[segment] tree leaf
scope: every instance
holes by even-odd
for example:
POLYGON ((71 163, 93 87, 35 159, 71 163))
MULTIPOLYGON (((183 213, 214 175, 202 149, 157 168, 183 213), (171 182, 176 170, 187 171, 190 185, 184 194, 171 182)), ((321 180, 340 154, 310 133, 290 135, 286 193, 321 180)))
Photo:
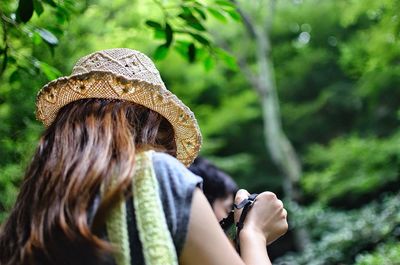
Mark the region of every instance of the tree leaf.
POLYGON ((197 30, 201 31, 205 31, 206 29, 202 24, 198 18, 194 16, 192 12, 187 8, 181 7, 185 10, 187 9, 190 11, 184 11, 184 12, 179 14, 178 17, 179 17, 186 22, 187 25, 197 30))
POLYGON ((19 70, 17 69, 13 71, 9 78, 9 82, 12 83, 13 83, 19 80, 20 78, 19 70))
POLYGON ((235 7, 234 3, 231 2, 226 0, 216 0, 215 3, 221 6, 235 7))
POLYGON ((44 41, 47 43, 52 46, 56 46, 58 43, 58 39, 54 34, 47 30, 43 28, 38 28, 36 30, 44 41))
POLYGON ((28 22, 31 18, 33 14, 34 10, 33 0, 19 0, 19 2, 18 7, 16 12, 17 14, 17 19, 20 21, 25 23, 28 22))
POLYGON ((160 23, 150 20, 146 20, 145 24, 146 22, 146 26, 147 25, 153 28, 158 29, 163 29, 163 28, 160 23))
POLYGON ((167 56, 168 50, 169 50, 167 46, 166 47, 164 43, 163 45, 158 46, 154 53, 154 58, 155 60, 159 60, 163 59, 167 56))
POLYGON ((211 70, 215 67, 215 63, 214 59, 210 56, 208 56, 204 61, 204 67, 206 71, 210 71, 211 70))
POLYGON ((202 44, 206 46, 209 46, 210 45, 210 41, 206 38, 199 34, 193 33, 189 33, 191 36, 202 44))
POLYGON ((190 42, 181 40, 177 40, 174 46, 174 48, 180 55, 186 59, 187 59, 187 55, 188 47, 190 44, 190 42))
POLYGON ((167 37, 166 36, 164 29, 160 28, 162 29, 155 28, 154 31, 154 38, 157 39, 163 40, 167 37))
POLYGON ((209 11, 211 15, 222 22, 227 22, 227 20, 225 16, 224 16, 222 12, 217 9, 210 7, 207 10, 209 11))
POLYGON ((227 9, 225 10, 232 19, 239 22, 242 21, 242 18, 238 12, 234 9, 227 9))
POLYGON ((217 56, 224 61, 225 65, 230 69, 234 71, 236 71, 238 70, 238 66, 237 63, 236 58, 224 50, 222 49, 217 49, 216 51, 217 56))
POLYGON ((193 15, 191 10, 187 6, 181 5, 181 9, 183 10, 184 14, 189 15, 193 16, 191 15, 193 15))
POLYGON ((31 38, 32 38, 32 40, 33 44, 37 46, 38 45, 41 43, 42 43, 42 39, 40 35, 37 31, 34 31, 31 38))
POLYGON ((188 25, 193 28, 200 31, 204 31, 207 29, 199 22, 187 22, 188 25))
POLYGON ((198 13, 203 20, 206 20, 207 18, 206 13, 198 7, 194 7, 193 9, 198 13))
POLYGON ((56 14, 57 20, 59 24, 63 24, 69 20, 70 14, 71 13, 68 9, 63 7, 64 6, 57 6, 56 10, 56 14))
POLYGON ((33 0, 34 8, 35 11, 38 16, 39 16, 43 13, 44 9, 42 3, 38 0, 33 0))
POLYGON ((196 57, 196 48, 194 44, 195 43, 191 43, 188 47, 188 59, 190 63, 191 61, 191 63, 195 61, 196 57))
POLYGON ((165 46, 168 47, 171 45, 173 38, 173 31, 171 27, 168 23, 166 23, 165 30, 165 37, 166 39, 165 46))
POLYGON ((42 0, 43 2, 53 7, 57 7, 57 4, 52 0, 42 0))
POLYGON ((15 64, 17 62, 15 58, 16 57, 10 56, 8 58, 8 63, 13 64, 15 64))
POLYGON ((192 12, 190 10, 189 13, 185 12, 179 14, 178 17, 179 17, 186 21, 186 23, 199 23, 200 25, 200 22, 198 18, 194 16, 192 12))
POLYGON ((47 78, 49 80, 53 80, 61 76, 62 74, 58 69, 44 62, 39 62, 40 69, 44 74, 47 78))

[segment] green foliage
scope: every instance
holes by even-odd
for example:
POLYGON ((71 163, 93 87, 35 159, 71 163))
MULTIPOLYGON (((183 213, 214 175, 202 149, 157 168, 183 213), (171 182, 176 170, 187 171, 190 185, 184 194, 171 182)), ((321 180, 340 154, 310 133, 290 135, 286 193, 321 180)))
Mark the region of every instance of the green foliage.
POLYGON ((331 142, 329 146, 324 146, 316 145, 310 148, 309 152, 305 159, 309 169, 302 179, 304 191, 315 196, 318 201, 325 203, 335 200, 343 200, 343 198, 350 203, 368 194, 373 190, 377 191, 399 180, 400 153, 398 147, 400 143, 400 135, 398 134, 386 139, 349 137, 350 138, 338 138, 331 142))
MULTIPOLYGON (((15 11, 15 4, 11 1, 6 1, 0 5, 3 41, 4 48, 0 52, 3 62, 0 72, 0 77, 9 63, 23 69, 31 67, 42 69, 40 60, 32 54, 32 49, 40 46, 42 42, 48 45, 51 53, 54 53, 54 47, 58 45, 59 39, 63 34, 71 17, 83 12, 89 7, 85 1, 76 1, 68 0, 55 2, 51 0, 19 0, 15 11), (21 39, 25 48, 26 44, 31 50, 24 53, 24 63, 21 63, 21 39), (44 20, 46 25, 41 25, 44 20)), ((230 66, 235 63, 232 58, 220 52, 212 42, 206 28, 209 14, 224 22, 230 17, 235 21, 240 21, 240 15, 236 12, 235 7, 231 2, 222 0, 209 2, 177 0, 167 4, 157 0, 148 0, 147 5, 153 4, 158 9, 157 16, 163 22, 159 22, 149 19, 144 21, 145 25, 153 29, 155 39, 163 39, 163 43, 159 44, 154 53, 155 59, 160 60, 165 58, 170 48, 174 48, 179 51, 182 56, 192 63, 197 59, 204 62, 204 67, 210 70, 210 60, 221 60, 230 66), (181 46, 184 42, 186 47, 181 46), (208 54, 201 56, 197 54, 208 54)), ((48 75, 47 66, 43 72, 50 81, 58 70, 53 66, 52 74, 48 75)))
POLYGON ((346 28, 357 26, 359 29, 350 39, 350 41, 342 46, 342 55, 341 62, 347 70, 356 76, 362 76, 373 71, 380 71, 384 70, 392 64, 400 55, 400 48, 395 44, 398 40, 398 34, 400 27, 400 19, 397 15, 397 11, 400 7, 400 2, 392 0, 376 1, 369 0, 365 1, 352 1, 346 5, 342 3, 338 4, 343 11, 341 22, 346 28))
POLYGON ((388 242, 390 243, 386 243, 379 245, 379 247, 375 251, 369 254, 361 254, 357 256, 355 265, 379 265, 383 264, 388 265, 399 265, 400 263, 400 242, 388 242))
MULTIPOLYGON (((398 231, 400 222, 400 203, 399 205, 400 194, 394 194, 389 196, 385 196, 382 200, 368 204, 360 209, 343 212, 327 208, 320 205, 314 205, 305 209, 294 204, 289 204, 288 206, 291 218, 291 227, 294 228, 301 226, 307 226, 312 235, 313 243, 307 247, 304 253, 287 255, 283 258, 276 262, 276 264, 319 265, 342 264, 352 264, 358 253, 362 252, 386 240, 395 240, 396 232, 399 237, 398 231)), ((394 258, 391 262, 398 261, 394 258)))
POLYGON ((217 1, 174 1, 171 5, 165 4, 157 0, 152 1, 162 10, 162 21, 148 20, 145 23, 154 30, 154 34, 155 38, 165 41, 157 47, 155 51, 155 58, 159 60, 165 58, 170 48, 174 48, 180 54, 191 63, 198 61, 202 62, 206 70, 210 70, 214 64, 210 61, 222 60, 229 68, 237 70, 236 62, 234 58, 216 46, 213 41, 209 33, 208 25, 209 17, 212 17, 220 22, 227 23, 229 18, 236 22, 240 22, 241 18, 239 13, 237 13, 235 5, 230 1, 223 0, 217 1))
MULTIPOLYGON (((398 260, 399 218, 399 151, 400 75, 399 2, 394 0, 366 1, 303 0, 299 1, 277 1, 270 41, 284 129, 302 158, 304 172, 300 187, 304 188, 306 205, 288 204, 291 227, 307 227, 311 234, 312 243, 304 253, 287 253, 280 260, 289 264, 383 264, 398 260), (380 196, 386 192, 395 192, 387 197, 380 196)), ((0 1, 1 21, 0 58, 2 64, 0 70, 0 223, 6 217, 15 200, 23 173, 43 129, 34 119, 35 96, 39 88, 48 81, 62 75, 67 75, 78 58, 95 50, 117 47, 130 47, 152 55, 168 87, 194 111, 199 122, 204 138, 202 153, 235 177, 240 186, 255 192, 270 190, 282 194, 282 178, 268 156, 263 139, 263 126, 258 99, 244 74, 239 72, 237 62, 246 57, 256 70, 254 54, 255 46, 252 39, 246 37, 240 15, 231 1, 186 0, 162 1, 95 0, 91 1, 6 0, 0 1), (232 53, 225 52, 224 46, 232 47, 232 53)), ((266 1, 239 1, 257 22, 269 7, 266 1)))

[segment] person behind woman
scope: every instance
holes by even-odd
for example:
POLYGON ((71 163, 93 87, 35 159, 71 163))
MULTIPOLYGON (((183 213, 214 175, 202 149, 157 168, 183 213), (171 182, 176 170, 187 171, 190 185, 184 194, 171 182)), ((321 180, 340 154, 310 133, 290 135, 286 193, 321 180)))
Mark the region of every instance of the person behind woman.
MULTIPOLYGON (((201 142, 201 138, 197 123, 191 111, 165 87, 156 68, 149 58, 140 52, 128 49, 110 49, 85 56, 76 63, 71 76, 60 78, 47 84, 38 94, 36 115, 46 127, 32 160, 27 170, 16 202, 8 218, 3 225, 0 236, 0 265, 51 264, 115 264, 119 265, 138 264, 158 265, 179 264, 187 265, 208 264, 270 264, 265 246, 287 231, 286 210, 273 193, 265 192, 259 195, 247 217, 240 237, 242 257, 237 254, 220 228, 204 195, 198 187, 201 181, 186 168, 197 155, 201 142)), ((241 201, 249 195, 241 189, 234 200, 241 201)))
POLYGON ((203 191, 215 214, 219 222, 228 215, 232 208, 233 203, 235 195, 238 190, 238 188, 236 184, 232 178, 209 161, 202 157, 197 157, 191 165, 190 164, 189 170, 196 175, 202 178, 203 182, 203 191))

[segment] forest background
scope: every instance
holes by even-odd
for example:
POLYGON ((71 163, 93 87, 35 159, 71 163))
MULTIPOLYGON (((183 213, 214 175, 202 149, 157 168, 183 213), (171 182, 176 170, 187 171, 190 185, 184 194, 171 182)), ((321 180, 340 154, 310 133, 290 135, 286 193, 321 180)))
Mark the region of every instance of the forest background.
POLYGON ((168 88, 180 97, 196 114, 204 137, 204 143, 201 153, 233 176, 240 186, 252 192, 272 190, 284 198, 289 212, 290 232, 268 248, 276 264, 400 264, 400 149, 399 110, 400 96, 400 2, 395 0, 297 0, 285 1, 263 0, 239 1, 215 0, 146 0, 140 1, 118 0, 76 0, 1 0, 0 5, 1 26, 0 50, 0 223, 5 219, 15 200, 25 167, 29 161, 43 128, 34 115, 36 93, 46 82, 60 76, 68 75, 77 59, 95 50, 118 47, 138 49, 154 58, 168 88))

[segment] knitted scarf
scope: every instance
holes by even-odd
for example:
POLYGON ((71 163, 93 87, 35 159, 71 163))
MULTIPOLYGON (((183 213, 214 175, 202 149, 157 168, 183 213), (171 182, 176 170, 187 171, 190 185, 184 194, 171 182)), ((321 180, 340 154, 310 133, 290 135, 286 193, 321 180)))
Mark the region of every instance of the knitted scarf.
MULTIPOLYGON (((132 189, 135 213, 136 221, 140 239, 142 246, 144 259, 146 265, 178 265, 178 260, 172 238, 168 228, 161 201, 159 194, 159 189, 152 162, 152 151, 148 151, 136 154, 135 174, 132 181, 132 189)), ((116 246, 119 251, 113 254, 117 265, 131 265, 131 260, 136 258, 131 256, 129 244, 128 228, 125 204, 123 200, 118 206, 113 209, 106 223, 109 240, 116 246)))

